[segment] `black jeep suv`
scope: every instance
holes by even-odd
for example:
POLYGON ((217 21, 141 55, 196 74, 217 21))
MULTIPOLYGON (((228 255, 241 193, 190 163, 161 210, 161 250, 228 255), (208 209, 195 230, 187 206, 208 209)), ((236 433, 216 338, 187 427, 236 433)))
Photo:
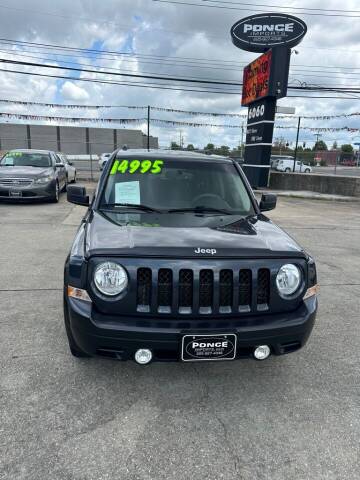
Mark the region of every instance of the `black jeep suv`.
POLYGON ((171 361, 229 360, 246 356, 265 359, 272 353, 278 355, 295 351, 306 343, 314 324, 317 307, 317 283, 315 262, 293 239, 261 213, 276 207, 276 196, 265 193, 258 204, 239 165, 229 158, 194 153, 134 150, 115 152, 107 163, 91 202, 83 187, 68 186, 68 201, 89 207, 78 231, 65 265, 64 298, 65 325, 72 354, 78 357, 98 355, 124 360, 133 358, 142 365, 154 360, 171 361))

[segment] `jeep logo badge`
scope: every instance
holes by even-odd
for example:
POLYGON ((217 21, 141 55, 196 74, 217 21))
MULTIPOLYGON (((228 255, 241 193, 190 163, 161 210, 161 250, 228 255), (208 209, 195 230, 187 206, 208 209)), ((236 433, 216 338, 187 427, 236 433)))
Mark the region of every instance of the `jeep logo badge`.
POLYGON ((273 47, 284 46, 288 48, 292 48, 299 43, 307 32, 307 27, 305 23, 298 18, 291 15, 283 14, 257 14, 245 18, 235 23, 231 29, 231 35, 233 44, 241 49, 253 52, 263 52, 273 47))
POLYGON ((216 249, 212 248, 213 249, 207 248, 201 248, 199 247, 194 250, 195 255, 196 254, 206 254, 215 255, 217 253, 216 249))

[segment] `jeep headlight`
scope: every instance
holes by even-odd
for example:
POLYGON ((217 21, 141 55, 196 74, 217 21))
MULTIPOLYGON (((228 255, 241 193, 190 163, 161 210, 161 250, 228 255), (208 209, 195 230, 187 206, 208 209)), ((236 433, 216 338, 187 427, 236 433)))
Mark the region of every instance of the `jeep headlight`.
POLYGON ((126 270, 120 265, 116 263, 112 262, 105 262, 98 265, 94 273, 94 282, 97 289, 103 294, 109 296, 114 296, 118 295, 125 290, 128 284, 128 278, 126 270))
POLYGON ((302 279, 301 271, 296 265, 292 264, 284 264, 280 269, 277 275, 276 279, 276 283, 280 296, 284 297, 288 297, 294 294, 298 289, 301 283, 302 279))
POLYGON ((52 176, 43 176, 45 177, 40 177, 35 180, 35 183, 40 184, 44 184, 50 182, 52 180, 52 176))

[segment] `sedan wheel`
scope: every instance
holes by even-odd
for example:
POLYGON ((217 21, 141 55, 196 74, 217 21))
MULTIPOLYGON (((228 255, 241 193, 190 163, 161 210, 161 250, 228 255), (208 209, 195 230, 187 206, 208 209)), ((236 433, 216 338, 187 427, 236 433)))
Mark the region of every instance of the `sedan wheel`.
POLYGON ((54 192, 54 193, 51 200, 53 203, 57 203, 59 202, 59 198, 60 190, 59 185, 56 181, 54 192))

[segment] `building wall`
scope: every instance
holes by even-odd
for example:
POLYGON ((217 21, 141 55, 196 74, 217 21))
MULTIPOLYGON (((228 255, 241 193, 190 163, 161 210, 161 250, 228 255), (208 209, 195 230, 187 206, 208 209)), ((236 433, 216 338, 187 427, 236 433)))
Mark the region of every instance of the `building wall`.
MULTIPOLYGON (((0 124, 0 150, 4 151, 17 148, 29 148, 61 151, 70 155, 95 154, 99 154, 112 151, 125 145, 129 148, 147 148, 147 137, 141 130, 125 129, 95 128, 33 125, 19 125, 5 123, 7 124, 0 124)), ((158 137, 150 137, 150 144, 151 148, 158 148, 158 137)))

